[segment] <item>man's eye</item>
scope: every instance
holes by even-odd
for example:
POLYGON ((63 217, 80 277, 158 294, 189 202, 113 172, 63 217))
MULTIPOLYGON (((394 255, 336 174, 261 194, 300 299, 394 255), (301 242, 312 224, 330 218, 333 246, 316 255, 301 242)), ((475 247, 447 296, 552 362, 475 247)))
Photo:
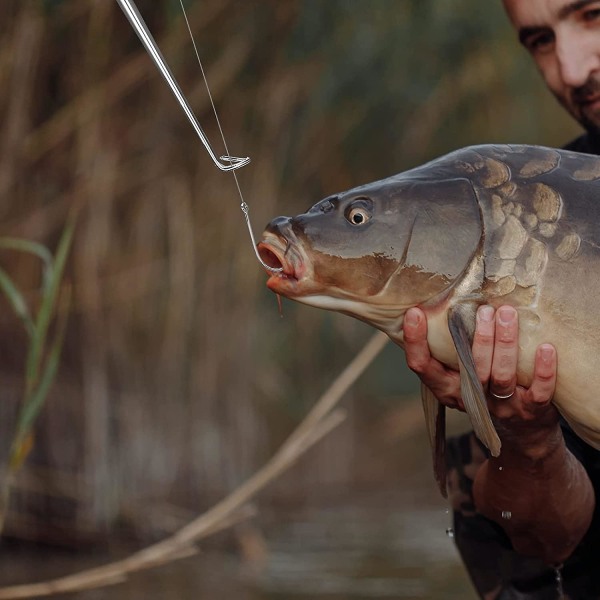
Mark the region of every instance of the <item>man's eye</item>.
POLYGON ((525 47, 532 53, 542 53, 550 50, 554 42, 554 36, 552 32, 544 32, 528 37, 524 42, 525 47))
POLYGON ((600 7, 595 8, 586 10, 583 14, 583 20, 587 22, 593 22, 600 21, 600 7))

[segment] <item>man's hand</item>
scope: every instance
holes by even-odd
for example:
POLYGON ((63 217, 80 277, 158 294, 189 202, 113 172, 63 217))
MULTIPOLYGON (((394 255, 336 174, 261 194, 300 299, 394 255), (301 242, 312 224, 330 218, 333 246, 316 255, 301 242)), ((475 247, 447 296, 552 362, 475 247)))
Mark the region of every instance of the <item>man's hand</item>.
MULTIPOLYGON (((536 556, 551 564, 560 563, 569 557, 589 527, 594 509, 594 492, 585 469, 566 447, 560 428, 558 411, 551 402, 556 384, 557 358, 554 347, 544 343, 537 348, 531 385, 527 388, 517 385, 518 341, 518 318, 516 310, 509 306, 502 306, 496 311, 490 306, 481 306, 478 311, 472 350, 477 373, 488 394, 488 406, 502 442, 501 456, 485 460, 476 473, 473 490, 477 511, 502 526, 510 538, 515 549, 522 554, 536 556)), ((465 410, 460 395, 460 375, 431 357, 427 341, 427 326, 425 314, 418 309, 410 309, 405 316, 404 325, 405 350, 408 364, 444 405, 465 410)))
POLYGON ((403 325, 404 348, 408 365, 441 403, 450 408, 457 408, 464 411, 464 405, 461 398, 460 387, 460 377, 458 372, 447 367, 431 356, 427 339, 427 324, 426 317, 423 311, 417 308, 410 308, 405 315, 403 325))
MULTIPOLYGON (((472 349, 476 371, 484 388, 488 391, 488 406, 497 426, 508 433, 513 431, 522 437, 527 429, 554 428, 558 422, 558 412, 551 403, 556 381, 557 358, 555 348, 549 344, 542 344, 536 351, 533 379, 529 388, 517 385, 518 339, 518 313, 512 306, 502 306, 496 312, 492 306, 481 306, 477 312, 476 327, 472 349)), ((427 340, 427 324, 425 314, 419 308, 412 308, 405 314, 404 327, 405 351, 408 365, 431 390, 441 403, 449 407, 464 410, 460 389, 460 377, 457 371, 448 368, 431 356, 427 340)))

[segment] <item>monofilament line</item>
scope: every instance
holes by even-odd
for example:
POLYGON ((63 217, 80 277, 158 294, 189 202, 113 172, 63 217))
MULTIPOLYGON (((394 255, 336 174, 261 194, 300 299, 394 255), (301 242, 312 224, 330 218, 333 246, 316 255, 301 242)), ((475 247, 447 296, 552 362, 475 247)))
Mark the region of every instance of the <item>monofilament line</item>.
MULTIPOLYGON (((184 7, 183 0, 179 0, 185 21, 203 78, 211 105, 226 153, 223 159, 227 159, 230 155, 224 134, 216 109, 207 79, 194 38, 188 18, 184 7)), ((240 207, 244 215, 253 248, 257 259, 266 270, 273 272, 280 272, 284 269, 271 267, 263 262, 258 252, 249 216, 249 206, 244 199, 235 170, 231 170, 239 196, 240 202, 240 207)))

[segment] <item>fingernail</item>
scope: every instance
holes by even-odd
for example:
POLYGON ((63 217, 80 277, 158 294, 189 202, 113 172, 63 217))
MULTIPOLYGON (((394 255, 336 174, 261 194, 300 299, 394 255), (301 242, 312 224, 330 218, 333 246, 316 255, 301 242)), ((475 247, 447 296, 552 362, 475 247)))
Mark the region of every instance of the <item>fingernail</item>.
POLYGON ((492 322, 494 315, 494 307, 486 305, 479 307, 477 315, 480 320, 484 322, 492 322))
POLYGON ((503 325, 507 325, 511 324, 514 320, 516 314, 514 308, 505 307, 499 309, 498 313, 499 317, 499 322, 503 325))
POLYGON ((554 347, 549 344, 544 344, 540 346, 540 354, 542 359, 546 362, 548 362, 552 360, 554 356, 554 347))
POLYGON ((418 325, 419 323, 419 315, 417 311, 410 310, 406 312, 404 321, 406 325, 414 327, 418 325))

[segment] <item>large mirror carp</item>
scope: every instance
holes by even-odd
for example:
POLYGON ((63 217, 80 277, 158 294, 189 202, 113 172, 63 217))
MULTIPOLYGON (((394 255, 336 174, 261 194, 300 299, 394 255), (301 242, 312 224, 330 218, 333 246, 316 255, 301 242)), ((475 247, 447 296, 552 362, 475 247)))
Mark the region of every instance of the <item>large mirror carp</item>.
MULTIPOLYGON (((488 411, 484 391, 476 376, 471 350, 477 307, 482 304, 516 306, 520 322, 518 382, 526 387, 531 381, 535 348, 546 341, 556 346, 559 360, 557 386, 553 401, 578 436, 600 450, 600 157, 535 146, 484 145, 461 149, 412 170, 323 199, 305 213, 294 217, 278 217, 268 224, 258 248, 264 262, 283 271, 270 274, 267 286, 274 292, 306 304, 351 315, 385 332, 398 345, 403 346, 403 317, 407 309, 416 305, 427 313, 429 343, 433 357, 460 371, 463 400, 475 431, 494 456, 500 453, 500 443, 488 411)), ((423 399, 431 441, 443 443, 443 407, 425 390, 423 399)))

